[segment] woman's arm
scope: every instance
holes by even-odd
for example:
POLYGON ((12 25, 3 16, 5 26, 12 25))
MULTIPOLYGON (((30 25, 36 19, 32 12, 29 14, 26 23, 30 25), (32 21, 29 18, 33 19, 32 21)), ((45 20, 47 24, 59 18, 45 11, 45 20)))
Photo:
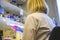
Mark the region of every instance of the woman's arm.
POLYGON ((34 29, 36 21, 35 23, 35 20, 31 17, 33 16, 28 16, 25 23, 24 30, 23 38, 21 39, 26 40, 34 40, 33 32, 32 29, 34 29))

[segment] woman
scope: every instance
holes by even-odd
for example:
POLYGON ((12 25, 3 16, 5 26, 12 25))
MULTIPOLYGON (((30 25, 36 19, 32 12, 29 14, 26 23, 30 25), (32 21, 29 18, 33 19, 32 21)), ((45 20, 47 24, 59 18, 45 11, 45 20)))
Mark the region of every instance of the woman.
MULTIPOLYGON (((50 10, 48 8, 46 2, 44 0, 29 0, 27 1, 27 6, 29 10, 29 13, 31 13, 28 15, 25 23, 25 26, 24 26, 25 28, 24 28, 24 35, 23 35, 23 40, 45 40, 42 38, 37 39, 36 37, 38 36, 34 33, 37 32, 37 31, 40 32, 40 31, 38 31, 37 29, 41 30, 39 28, 41 28, 42 27, 42 30, 43 28, 49 28, 50 32, 55 27, 55 24, 53 23, 52 19, 47 15, 48 11, 50 10), (34 30, 36 30, 34 31, 34 30)), ((48 31, 48 30, 47 30, 48 31)), ((38 35, 39 36, 39 35, 38 35)), ((46 36, 46 35, 45 36, 46 36)), ((48 40, 48 39, 47 40, 48 40)))

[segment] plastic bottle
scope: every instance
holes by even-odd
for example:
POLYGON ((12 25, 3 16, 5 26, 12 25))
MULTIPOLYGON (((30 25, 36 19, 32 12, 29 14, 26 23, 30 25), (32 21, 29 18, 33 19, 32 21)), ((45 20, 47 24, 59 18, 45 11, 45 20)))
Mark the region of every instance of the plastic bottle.
POLYGON ((10 3, 14 5, 16 5, 16 0, 12 0, 10 3))
POLYGON ((19 22, 23 23, 24 25, 24 18, 21 14, 20 17, 19 22))
POLYGON ((18 16, 17 22, 20 22, 21 20, 20 21, 21 17, 22 16, 18 16))
POLYGON ((8 18, 9 18, 10 14, 9 10, 8 12, 7 10, 5 17, 8 18))
POLYGON ((17 21, 18 17, 18 14, 13 14, 15 20, 17 21))
POLYGON ((9 16, 10 19, 14 21, 16 21, 14 18, 14 16, 9 16))

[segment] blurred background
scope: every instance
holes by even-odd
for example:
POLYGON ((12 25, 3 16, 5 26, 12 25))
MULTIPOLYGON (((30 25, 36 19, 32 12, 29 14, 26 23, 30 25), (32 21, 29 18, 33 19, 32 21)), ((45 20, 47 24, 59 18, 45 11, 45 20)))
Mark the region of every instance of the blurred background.
MULTIPOLYGON (((27 13, 27 4, 26 6, 27 0, 0 0, 0 40, 2 37, 2 40, 4 40, 8 38, 12 40, 21 40, 23 35, 24 25, 27 13)), ((60 0, 45 0, 47 3, 49 7, 49 13, 48 14, 53 20, 56 25, 60 26, 60 0)))

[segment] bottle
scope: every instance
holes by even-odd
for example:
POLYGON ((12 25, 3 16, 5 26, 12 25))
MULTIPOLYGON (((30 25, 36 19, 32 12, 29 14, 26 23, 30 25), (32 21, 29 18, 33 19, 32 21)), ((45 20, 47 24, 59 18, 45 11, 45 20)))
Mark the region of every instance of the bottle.
POLYGON ((17 4, 17 7, 21 6, 19 5, 21 4, 17 4))
POLYGON ((12 0, 12 2, 16 3, 16 0, 12 0))
POLYGON ((23 25, 25 23, 26 17, 23 17, 22 21, 23 19, 23 25))
POLYGON ((14 16, 10 15, 12 16, 9 16, 9 20, 10 19, 14 21, 14 16))
POLYGON ((20 17, 19 22, 23 23, 24 25, 24 18, 21 14, 20 17))
POLYGON ((18 18, 18 14, 13 14, 14 18, 15 21, 16 19, 16 22, 18 18))
POLYGON ((8 12, 7 10, 5 17, 8 18, 9 18, 10 14, 9 10, 8 12))
POLYGON ((17 22, 18 22, 22 21, 20 20, 21 16, 18 16, 17 22))
POLYGON ((12 0, 10 3, 14 5, 16 5, 16 0, 12 0))

